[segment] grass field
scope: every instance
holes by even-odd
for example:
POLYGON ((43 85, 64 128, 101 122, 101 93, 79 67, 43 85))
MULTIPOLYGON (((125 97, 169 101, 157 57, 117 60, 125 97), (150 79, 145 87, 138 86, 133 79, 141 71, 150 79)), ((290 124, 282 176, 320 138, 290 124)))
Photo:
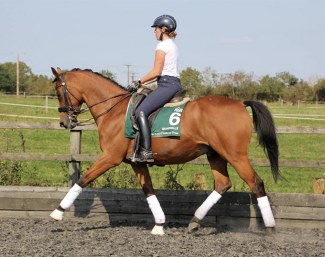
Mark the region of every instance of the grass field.
MULTIPOLYGON (((0 152, 19 152, 54 153, 69 153, 69 130, 55 131, 20 129, 0 129, 0 152)), ((49 99, 48 104, 49 108, 47 114, 44 107, 32 107, 27 105, 45 106, 45 98, 28 98, 0 95, 0 120, 8 121, 53 122, 58 121, 57 99, 49 99), (35 116, 42 117, 37 119, 29 117, 5 116, 3 115, 35 116)), ((325 160, 325 135, 301 134, 278 134, 280 150, 280 159, 287 160, 325 160)), ((312 180, 317 177, 325 177, 325 171, 321 169, 303 168, 281 168, 282 173, 286 179, 274 184, 269 168, 259 167, 255 169, 265 182, 266 187, 268 192, 287 192, 312 193, 312 180)), ((194 178, 195 174, 204 173, 207 189, 211 190, 213 186, 213 179, 208 166, 204 165, 191 165, 187 164, 183 166, 167 166, 162 168, 152 167, 150 170, 155 188, 169 188, 171 184, 188 189, 196 188, 194 178)), ((274 116, 276 126, 325 126, 325 106, 320 104, 302 104, 298 107, 289 105, 282 106, 278 103, 266 104, 274 116)), ((20 184, 27 185, 56 186, 65 186, 67 182, 67 164, 63 162, 37 161, 27 161, 22 163, 20 184)), ((104 175, 92 185, 98 187, 138 187, 130 167, 128 165, 122 164, 104 175)), ((83 131, 82 153, 95 154, 101 154, 98 145, 98 137, 96 131, 83 131)), ((266 159, 262 148, 257 146, 256 137, 254 133, 250 146, 250 159, 266 159)), ((230 174, 233 184, 232 191, 249 191, 246 185, 230 166, 230 174)), ((92 163, 82 163, 83 173, 92 163)), ((89 114, 80 117, 87 119, 89 114)))

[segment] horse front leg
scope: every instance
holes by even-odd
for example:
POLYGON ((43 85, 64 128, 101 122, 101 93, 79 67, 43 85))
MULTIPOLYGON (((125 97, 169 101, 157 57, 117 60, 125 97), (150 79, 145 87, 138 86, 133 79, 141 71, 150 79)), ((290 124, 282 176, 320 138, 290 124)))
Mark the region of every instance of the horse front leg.
POLYGON ((155 225, 151 232, 151 234, 156 235, 164 235, 164 227, 163 227, 165 223, 165 215, 155 194, 155 192, 153 188, 151 177, 149 173, 148 167, 144 164, 131 164, 132 167, 135 173, 137 178, 141 185, 143 191, 146 197, 147 202, 155 220, 155 225))
POLYGON ((77 198, 81 193, 83 188, 87 186, 91 182, 107 171, 109 169, 120 164, 121 161, 116 162, 111 160, 108 155, 102 154, 101 156, 81 178, 74 184, 60 203, 57 209, 54 210, 50 215, 50 217, 56 220, 63 220, 65 210, 69 209, 77 198))

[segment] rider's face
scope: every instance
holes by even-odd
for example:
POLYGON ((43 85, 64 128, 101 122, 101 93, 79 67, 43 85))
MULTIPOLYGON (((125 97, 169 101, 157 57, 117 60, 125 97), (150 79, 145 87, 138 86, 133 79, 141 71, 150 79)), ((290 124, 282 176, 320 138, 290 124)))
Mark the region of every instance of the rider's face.
POLYGON ((157 40, 159 40, 160 37, 162 32, 162 29, 158 27, 155 27, 154 29, 155 35, 157 40))

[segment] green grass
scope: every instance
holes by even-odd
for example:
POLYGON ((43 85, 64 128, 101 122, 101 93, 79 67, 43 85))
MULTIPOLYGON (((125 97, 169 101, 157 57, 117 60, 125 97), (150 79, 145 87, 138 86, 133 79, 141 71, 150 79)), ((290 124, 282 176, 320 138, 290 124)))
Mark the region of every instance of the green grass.
MULTIPOLYGON (((0 152, 18 152, 56 154, 68 154, 70 149, 70 135, 69 130, 60 130, 0 129, 0 152)), ((280 150, 280 160, 325 160, 325 135, 303 134, 278 134, 280 150)), ((312 179, 319 177, 325 177, 324 170, 315 168, 280 168, 286 179, 275 184, 269 168, 256 167, 256 171, 264 181, 268 192, 312 193, 312 179)), ((68 168, 66 162, 44 161, 24 161, 21 177, 21 185, 58 186, 66 186, 68 178, 68 168)), ((50 109, 45 114, 45 108, 38 108, 2 105, 1 103, 9 103, 45 106, 45 98, 28 98, 0 95, 0 110, 0 114, 11 114, 49 117, 54 119, 37 119, 0 116, 0 120, 11 121, 46 122, 58 122, 57 99, 49 99, 49 105, 56 109, 50 109)), ((322 105, 317 106, 309 104, 301 104, 299 108, 295 106, 281 106, 277 103, 267 104, 272 114, 321 115, 317 118, 324 120, 303 120, 279 118, 274 118, 276 126, 325 126, 324 109, 322 105)), ((128 187, 140 188, 134 179, 133 172, 129 165, 123 164, 106 173, 95 181, 92 186, 99 187, 128 187)), ((208 165, 195 165, 185 164, 176 179, 179 184, 186 188, 193 188, 195 174, 203 173, 209 190, 213 190, 213 179, 208 165)), ((98 143, 98 136, 96 131, 83 131, 81 152, 85 154, 100 154, 100 149, 98 143)), ((176 171, 178 165, 162 167, 151 167, 150 171, 155 188, 165 188, 167 175, 170 170, 176 171)), ((254 133, 249 149, 249 159, 267 159, 261 147, 257 145, 256 135, 254 133)), ((233 184, 232 191, 249 191, 247 186, 233 169, 229 167, 230 176, 233 184)), ((85 172, 92 163, 82 162, 82 172, 85 172)), ((89 114, 80 118, 88 118, 89 114)))

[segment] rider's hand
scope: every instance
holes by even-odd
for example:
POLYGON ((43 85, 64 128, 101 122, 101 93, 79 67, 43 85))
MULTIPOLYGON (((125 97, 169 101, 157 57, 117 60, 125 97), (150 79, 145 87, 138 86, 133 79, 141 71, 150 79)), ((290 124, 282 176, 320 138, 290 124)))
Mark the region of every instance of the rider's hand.
POLYGON ((132 92, 136 91, 140 86, 141 88, 141 84, 142 85, 140 80, 135 81, 131 82, 131 84, 127 86, 127 91, 132 92))

